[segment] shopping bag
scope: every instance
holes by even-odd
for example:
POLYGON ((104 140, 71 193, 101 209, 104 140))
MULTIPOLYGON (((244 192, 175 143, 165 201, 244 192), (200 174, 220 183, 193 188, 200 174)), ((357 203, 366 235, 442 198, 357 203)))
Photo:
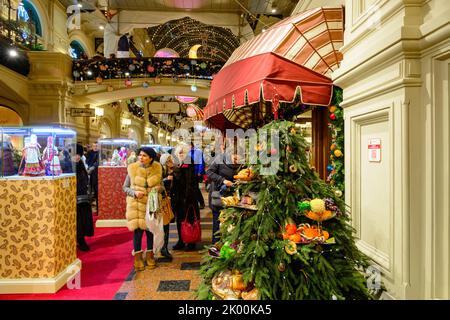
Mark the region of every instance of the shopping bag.
POLYGON ((200 242, 201 240, 201 230, 200 219, 198 219, 193 206, 191 205, 186 213, 186 215, 185 219, 181 224, 181 233, 182 241, 185 243, 193 243, 200 242), (192 207, 192 212, 194 215, 194 222, 192 223, 189 222, 188 219, 189 212, 192 207))
POLYGON ((164 241, 163 218, 161 208, 161 195, 156 189, 152 189, 148 195, 145 219, 147 228, 153 235, 153 252, 158 253, 164 245, 164 241))
POLYGON ((145 219, 148 230, 153 234, 153 251, 155 254, 159 252, 163 246, 164 244, 164 238, 163 221, 162 217, 160 213, 156 212, 150 213, 151 212, 147 213, 145 219))

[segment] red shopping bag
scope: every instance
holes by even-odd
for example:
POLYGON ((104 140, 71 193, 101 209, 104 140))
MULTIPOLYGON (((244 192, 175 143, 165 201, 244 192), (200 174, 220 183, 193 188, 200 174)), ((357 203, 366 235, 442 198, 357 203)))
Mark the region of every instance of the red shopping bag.
POLYGON ((200 242, 201 240, 201 230, 200 219, 198 219, 195 211, 193 206, 191 205, 187 210, 185 219, 181 224, 181 233, 182 241, 185 243, 193 243, 200 242), (194 222, 192 223, 189 222, 188 219, 189 212, 191 208, 194 215, 194 222))

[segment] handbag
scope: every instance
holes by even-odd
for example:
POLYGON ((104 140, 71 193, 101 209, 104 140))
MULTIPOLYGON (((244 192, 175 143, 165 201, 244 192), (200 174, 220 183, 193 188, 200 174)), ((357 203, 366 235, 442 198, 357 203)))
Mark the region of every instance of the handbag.
POLYGON ((193 243, 200 242, 201 240, 201 230, 200 219, 198 219, 193 206, 192 204, 187 210, 185 219, 181 224, 181 233, 182 241, 185 243, 193 243), (188 215, 191 207, 194 215, 194 222, 192 223, 191 224, 188 220, 188 215))
POLYGON ((163 224, 166 225, 170 223, 174 218, 174 215, 171 204, 171 198, 168 196, 167 196, 162 199, 161 208, 162 212, 163 210, 163 224))

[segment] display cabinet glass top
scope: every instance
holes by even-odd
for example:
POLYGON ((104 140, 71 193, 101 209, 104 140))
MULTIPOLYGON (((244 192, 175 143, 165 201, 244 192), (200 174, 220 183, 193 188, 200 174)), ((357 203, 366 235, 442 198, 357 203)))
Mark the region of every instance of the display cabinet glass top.
POLYGON ((122 139, 118 138, 116 139, 102 139, 98 140, 98 144, 100 160, 100 166, 105 167, 123 167, 128 165, 128 164, 137 160, 137 154, 136 154, 138 146, 136 141, 131 139, 122 139))
POLYGON ((8 179, 53 179, 75 174, 75 166, 74 157, 76 153, 76 131, 69 129, 58 127, 0 127, 0 177, 8 179))

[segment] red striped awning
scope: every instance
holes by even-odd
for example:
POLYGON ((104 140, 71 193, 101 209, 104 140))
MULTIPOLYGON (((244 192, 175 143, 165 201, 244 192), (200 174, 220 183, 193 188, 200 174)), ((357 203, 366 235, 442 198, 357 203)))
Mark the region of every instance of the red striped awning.
POLYGON ((254 38, 246 42, 234 51, 224 66, 225 67, 243 59, 260 54, 272 52, 276 54, 324 75, 329 76, 333 70, 339 67, 339 64, 342 59, 342 55, 339 51, 343 44, 343 19, 344 15, 343 8, 316 8, 301 13, 283 20, 272 26, 266 31, 254 38))

